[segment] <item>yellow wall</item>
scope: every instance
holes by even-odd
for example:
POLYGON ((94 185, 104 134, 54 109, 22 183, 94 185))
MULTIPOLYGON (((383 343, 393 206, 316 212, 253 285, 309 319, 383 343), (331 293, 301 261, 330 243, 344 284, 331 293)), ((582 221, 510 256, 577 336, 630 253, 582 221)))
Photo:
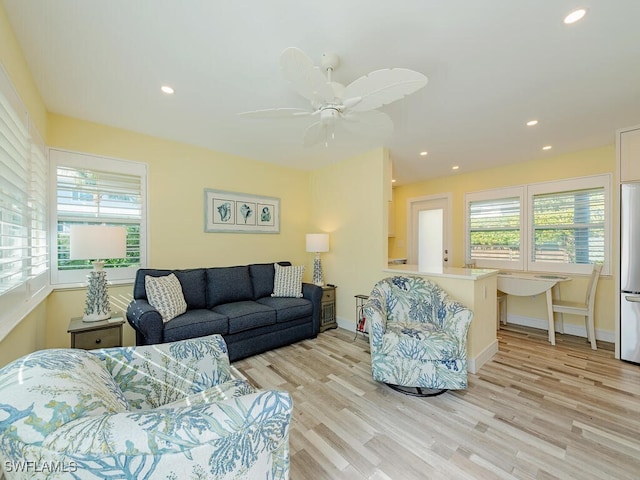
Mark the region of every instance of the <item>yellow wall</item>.
POLYGON ((340 319, 355 323, 355 294, 368 294, 376 281, 383 277, 382 270, 386 264, 387 252, 386 237, 387 233, 387 204, 390 190, 384 186, 389 184, 388 152, 381 148, 323 168, 312 172, 312 199, 311 220, 316 232, 330 232, 330 252, 321 255, 325 282, 337 285, 337 314, 340 319))
POLYGON ((44 348, 46 343, 47 313, 47 302, 45 301, 37 305, 35 309, 16 326, 0 343, 0 367, 22 356, 44 348))
POLYGON ((47 144, 54 147, 148 163, 148 181, 150 266, 154 268, 184 268, 206 266, 219 266, 279 260, 305 261, 304 244, 309 223, 310 197, 309 193, 310 183, 308 172, 249 159, 58 115, 50 114, 47 144), (204 233, 204 188, 210 188, 277 197, 281 198, 281 234, 204 233))
MULTIPOLYGON (((444 193, 451 193, 453 206, 451 266, 462 266, 464 262, 464 193, 510 186, 605 173, 615 173, 616 163, 615 145, 538 160, 464 174, 459 174, 394 188, 393 193, 393 204, 395 220, 395 236, 388 239, 389 258, 405 258, 407 241, 407 200, 414 197, 444 193)), ((612 339, 615 328, 615 284, 613 276, 602 277, 598 285, 595 318, 596 328, 611 333, 612 339)), ((508 302, 508 313, 538 319, 546 319, 546 304, 543 296, 535 297, 509 297, 508 302)), ((576 277, 573 281, 561 283, 561 295, 563 299, 583 301, 588 278, 576 277)), ((577 324, 584 321, 583 318, 565 315, 565 323, 577 324)), ((612 193, 612 216, 617 210, 617 197, 613 188, 612 193)), ((612 235, 612 244, 615 244, 615 235, 612 235)))
POLYGON ((45 139, 47 134, 46 115, 46 109, 39 91, 36 86, 12 27, 9 22, 5 9, 0 2, 0 62, 4 67, 12 81, 13 84, 26 107, 32 120, 43 139, 45 139))

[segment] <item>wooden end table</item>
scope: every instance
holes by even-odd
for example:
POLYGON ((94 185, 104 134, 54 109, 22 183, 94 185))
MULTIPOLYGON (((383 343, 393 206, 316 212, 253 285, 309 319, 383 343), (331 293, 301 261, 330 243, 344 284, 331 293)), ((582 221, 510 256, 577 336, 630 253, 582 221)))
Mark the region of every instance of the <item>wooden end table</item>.
POLYGON ((89 350, 99 348, 103 348, 118 347, 122 346, 122 335, 124 320, 123 316, 115 316, 109 319, 93 322, 83 322, 82 317, 78 317, 72 318, 69 324, 68 331, 71 335, 71 347, 76 348, 89 350))

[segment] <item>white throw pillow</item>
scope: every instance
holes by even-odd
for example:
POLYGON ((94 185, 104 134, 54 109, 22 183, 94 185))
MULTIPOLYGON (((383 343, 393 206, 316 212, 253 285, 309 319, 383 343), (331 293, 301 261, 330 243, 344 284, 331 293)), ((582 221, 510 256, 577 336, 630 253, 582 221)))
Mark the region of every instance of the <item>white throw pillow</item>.
POLYGON ((186 311, 187 306, 180 282, 175 275, 172 273, 166 276, 156 277, 145 275, 145 287, 149 303, 158 310, 162 317, 163 322, 167 322, 186 311))
POLYGON ((274 284, 274 290, 271 296, 274 297, 291 297, 300 298, 303 296, 302 291, 302 278, 304 270, 304 265, 296 266, 282 266, 276 263, 274 265, 275 269, 274 284))

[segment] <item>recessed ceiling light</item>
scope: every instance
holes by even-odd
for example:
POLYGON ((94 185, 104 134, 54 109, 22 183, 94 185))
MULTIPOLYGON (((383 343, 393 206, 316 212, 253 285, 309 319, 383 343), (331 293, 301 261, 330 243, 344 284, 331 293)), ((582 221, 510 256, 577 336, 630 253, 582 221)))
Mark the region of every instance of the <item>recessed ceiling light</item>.
POLYGON ((166 94, 170 94, 169 95, 174 93, 174 89, 172 87, 165 85, 161 87, 161 91, 166 94))
POLYGON ((452 170, 457 170, 460 168, 458 167, 460 166, 456 165, 452 167, 452 170))
POLYGON ((396 179, 392 179, 391 182, 394 183, 396 182, 396 179))
POLYGON ((427 156, 428 154, 428 152, 426 151, 422 151, 421 153, 420 151, 420 156, 427 156))
POLYGON ((543 150, 548 150, 552 149, 552 146, 550 145, 545 145, 547 146, 543 146, 542 149, 543 150))
POLYGON ((572 24, 582 19, 586 14, 586 9, 582 8, 573 11, 568 14, 564 19, 564 23, 567 24, 572 24))
POLYGON ((538 124, 538 120, 531 120, 525 123, 527 124, 525 125, 530 126, 534 126, 538 124))

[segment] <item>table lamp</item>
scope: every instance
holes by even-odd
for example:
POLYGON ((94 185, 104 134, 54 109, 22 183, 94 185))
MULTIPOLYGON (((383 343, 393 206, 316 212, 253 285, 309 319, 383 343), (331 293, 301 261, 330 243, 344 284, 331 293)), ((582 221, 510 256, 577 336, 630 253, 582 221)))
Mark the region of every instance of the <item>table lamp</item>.
POLYGON ((122 227, 98 225, 72 225, 70 229, 70 260, 92 260, 94 269, 88 274, 88 288, 83 319, 84 322, 94 322, 109 319, 111 316, 107 286, 106 273, 103 268, 105 259, 126 258, 126 228, 122 227))
POLYGON ((314 234, 306 234, 306 251, 309 252, 315 253, 313 273, 313 283, 318 286, 324 286, 320 257, 320 253, 327 252, 329 251, 329 234, 316 233, 314 234))

